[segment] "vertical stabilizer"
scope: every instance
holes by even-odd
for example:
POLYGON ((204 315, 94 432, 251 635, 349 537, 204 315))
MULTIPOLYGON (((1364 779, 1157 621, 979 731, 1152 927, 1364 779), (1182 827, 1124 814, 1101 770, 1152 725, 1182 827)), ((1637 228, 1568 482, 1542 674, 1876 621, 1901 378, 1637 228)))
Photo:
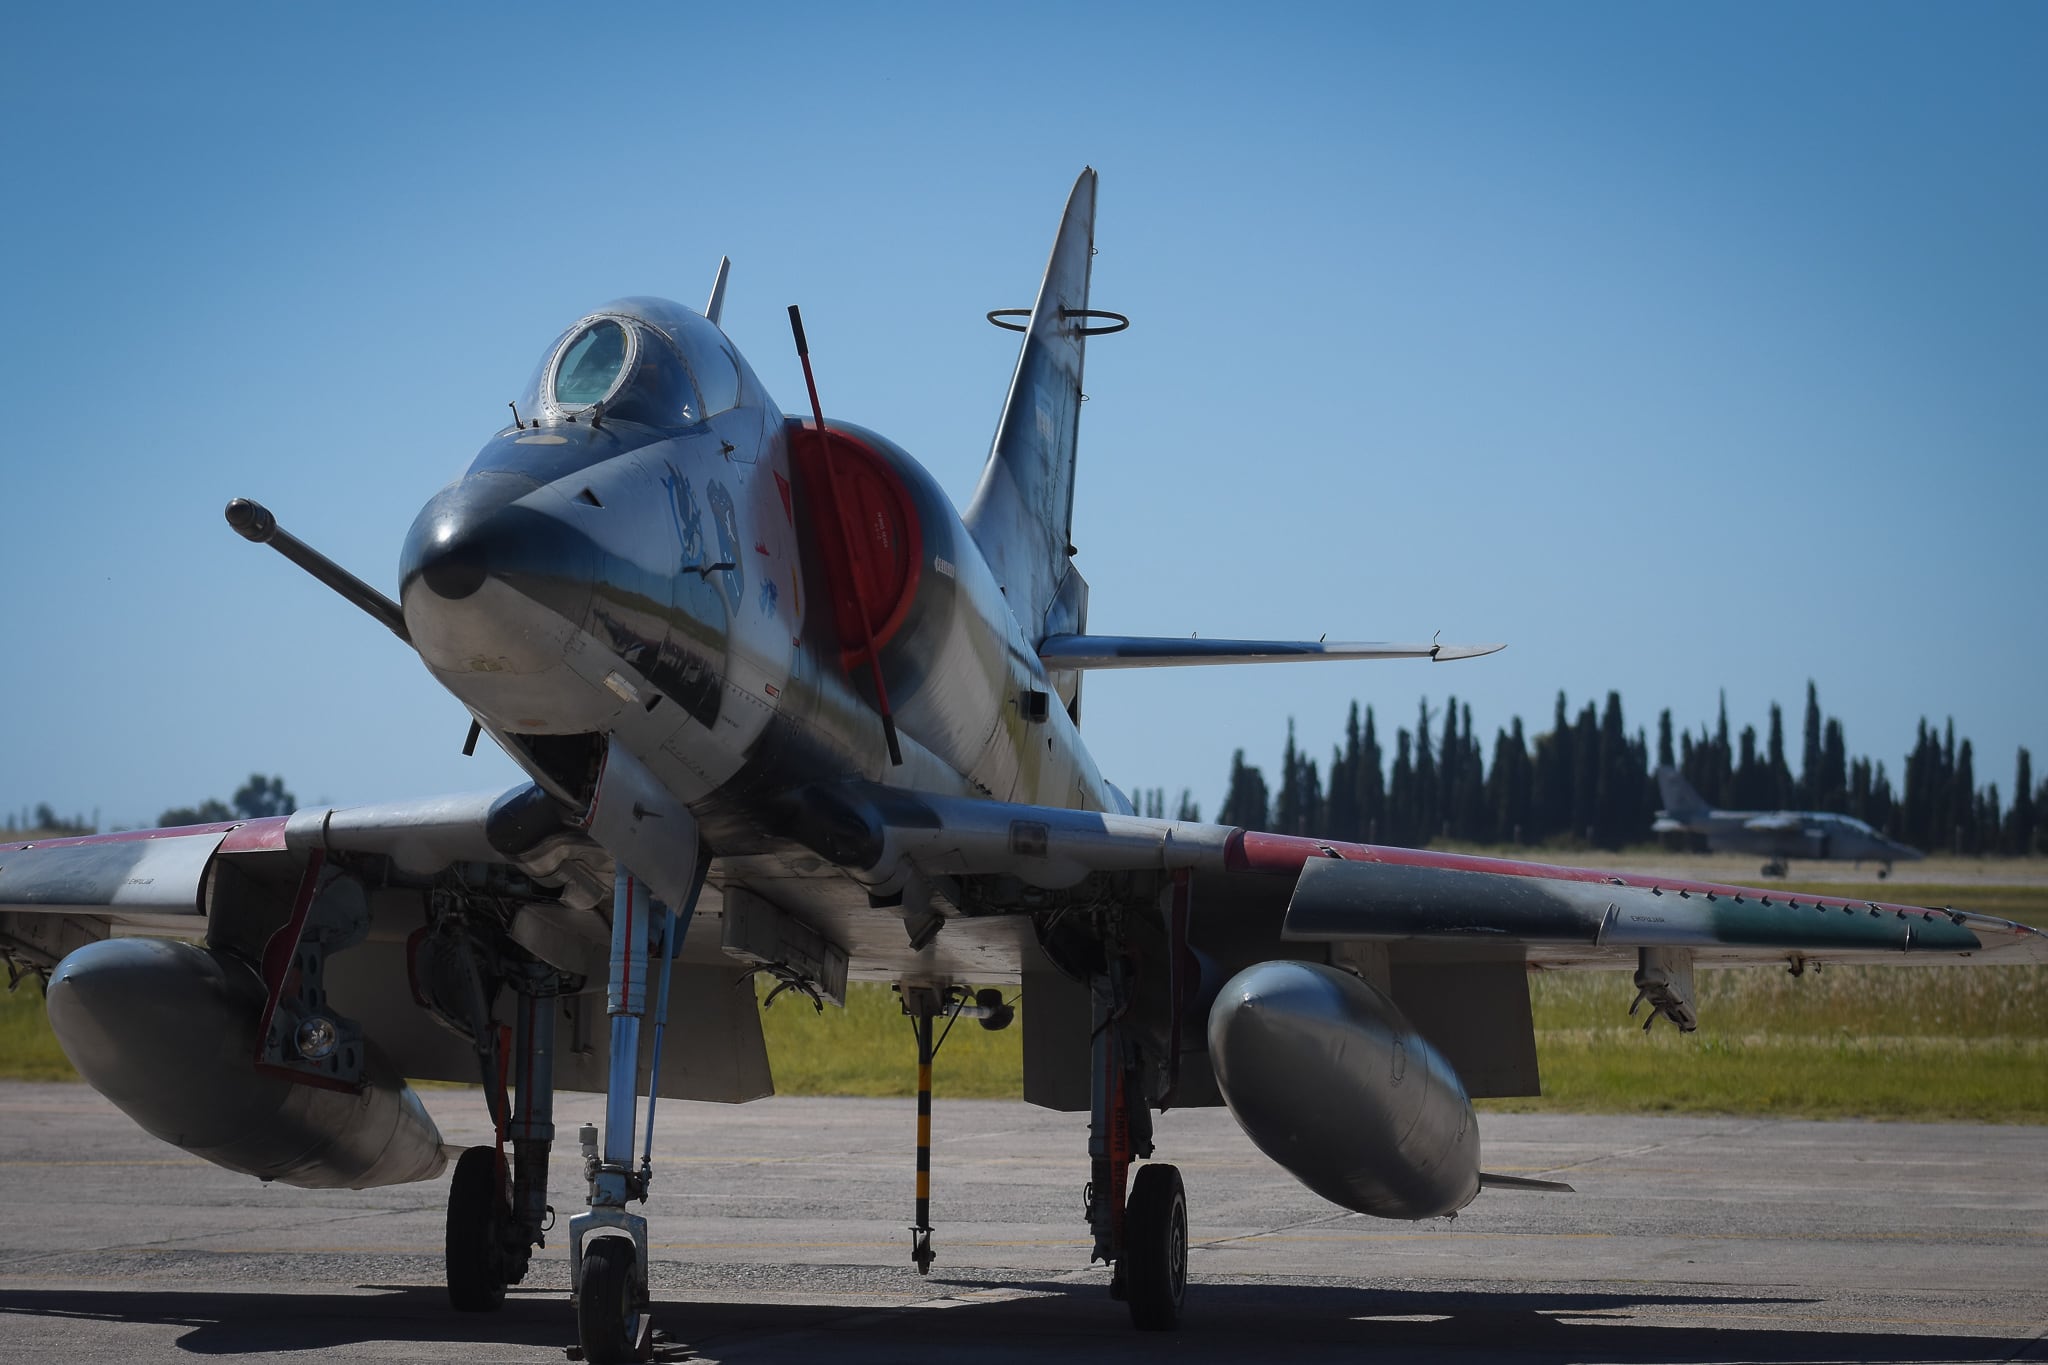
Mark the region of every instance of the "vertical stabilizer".
POLYGON ((1663 766, 1658 768, 1655 775, 1658 782, 1664 805, 1664 813, 1674 819, 1682 820, 1709 815, 1711 807, 1674 768, 1663 766))
POLYGON ((1082 172, 1072 190, 1034 306, 987 465, 964 519, 1005 590, 1012 611, 1034 642, 1048 632, 1046 621, 1068 569, 1077 439, 1097 181, 1092 167, 1082 172))

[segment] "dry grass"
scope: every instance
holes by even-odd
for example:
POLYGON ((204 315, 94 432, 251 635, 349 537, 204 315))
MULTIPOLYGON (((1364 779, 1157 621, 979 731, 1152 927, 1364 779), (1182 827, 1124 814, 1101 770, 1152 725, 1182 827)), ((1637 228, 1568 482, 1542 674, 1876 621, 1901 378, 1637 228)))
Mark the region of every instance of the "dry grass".
POLYGON ((2048 966, 2000 967, 1833 967, 1795 978, 1776 967, 1706 971, 1698 975, 1700 1030, 1683 1036, 1663 1023, 1647 1034, 1624 1017, 1633 989, 1626 973, 1558 973, 1536 977, 1531 985, 1544 1096, 1482 1103, 1491 1110, 1581 1112, 1672 1112, 2048 1123, 2048 966))

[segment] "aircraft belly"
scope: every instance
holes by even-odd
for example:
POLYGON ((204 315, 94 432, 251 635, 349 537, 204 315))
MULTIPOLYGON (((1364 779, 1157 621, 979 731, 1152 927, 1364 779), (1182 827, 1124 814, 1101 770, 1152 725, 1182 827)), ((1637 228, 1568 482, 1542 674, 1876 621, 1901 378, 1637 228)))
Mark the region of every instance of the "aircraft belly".
POLYGON ((1800 835, 1752 831, 1732 831, 1713 838, 1712 843, 1713 851, 1732 852, 1772 858, 1813 857, 1814 852, 1800 835))
POLYGON ((848 953, 850 979, 887 982, 909 977, 949 978, 971 983, 1019 984, 1027 954, 1037 951, 1031 920, 1021 915, 971 916, 948 914, 943 928, 923 950, 912 949, 904 919, 896 909, 871 906, 864 889, 843 877, 745 877, 746 887, 814 929, 848 953))

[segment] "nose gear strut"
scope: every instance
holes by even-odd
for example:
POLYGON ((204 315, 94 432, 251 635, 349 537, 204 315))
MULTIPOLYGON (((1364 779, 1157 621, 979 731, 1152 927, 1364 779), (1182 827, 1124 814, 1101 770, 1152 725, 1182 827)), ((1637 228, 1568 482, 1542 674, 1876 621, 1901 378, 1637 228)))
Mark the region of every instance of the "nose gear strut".
POLYGON ((673 910, 660 904, 623 864, 616 868, 608 994, 610 1054, 602 1147, 594 1125, 580 1131, 590 1207, 569 1219, 572 1299, 576 1306, 581 1359, 596 1365, 648 1360, 653 1349, 646 1218, 626 1211, 628 1200, 645 1202, 652 1179, 652 1135, 673 957, 679 950, 709 869, 709 859, 693 823, 677 833, 699 847, 686 904, 673 910), (632 1165, 641 1022, 646 1011, 652 952, 659 962, 646 1140, 637 1172, 632 1165))

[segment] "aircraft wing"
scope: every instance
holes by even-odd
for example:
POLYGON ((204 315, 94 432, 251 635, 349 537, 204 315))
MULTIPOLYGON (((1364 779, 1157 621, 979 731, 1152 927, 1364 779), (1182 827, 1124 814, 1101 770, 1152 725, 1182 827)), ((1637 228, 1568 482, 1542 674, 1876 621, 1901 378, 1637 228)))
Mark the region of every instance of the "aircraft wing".
MULTIPOLYGON (((1506 859, 1328 841, 1187 822, 922 794, 857 782, 830 788, 805 844, 822 857, 755 855, 714 861, 712 896, 751 889, 844 947, 857 977, 919 967, 1014 980, 1030 953, 1019 915, 1065 896, 1082 899, 1120 878, 1190 876, 1201 915, 1283 941, 1368 940, 1517 945, 1535 966, 1626 966, 1643 946, 1687 946, 1701 963, 1974 960, 2048 962, 2048 933, 1962 909, 1762 889, 1506 859), (936 887, 935 911, 958 927, 939 956, 908 941, 899 911, 874 907, 913 875, 936 887)), ((310 855, 377 860, 394 879, 425 882, 466 866, 510 868, 533 882, 557 957, 603 950, 612 859, 535 787, 524 785, 500 792, 297 812, 287 817, 0 845, 0 945, 50 935, 39 918, 85 917, 118 931, 204 936, 218 866, 302 865, 310 855)), ((707 958, 718 954, 701 927, 690 939, 707 958)))
POLYGON ((900 861, 966 885, 1013 881, 1048 892, 1079 890, 1100 879, 1137 873, 1190 875, 1197 915, 1210 923, 1240 917, 1255 923, 1278 912, 1274 942, 1334 941, 1433 942, 1494 949, 1515 945, 1531 965, 1555 967, 1633 966, 1642 947, 1688 948, 1702 965, 1775 961, 1913 963, 1943 961, 2048 962, 2048 932, 1966 910, 1826 896, 1459 854, 1338 842, 1138 817, 896 793, 877 867, 900 861))
POLYGON ((580 880, 609 892, 608 858, 582 835, 565 825, 558 807, 530 783, 506 790, 348 807, 306 808, 284 816, 0 844, 0 913, 92 915, 122 925, 170 930, 203 925, 209 910, 208 875, 221 859, 258 855, 354 854, 382 857, 400 874, 426 878, 464 862, 528 866, 559 857, 561 844, 581 845, 588 863, 580 880))
MULTIPOLYGON (((1969 911, 1756 889, 1437 852, 1340 843, 1202 824, 922 794, 856 781, 805 792, 791 839, 719 858, 678 957, 678 1029, 694 1043, 665 1053, 657 1090, 665 1097, 739 1101, 772 1089, 749 973, 757 967, 836 999, 851 979, 1032 983, 1034 1030, 1086 1018, 1087 995, 1055 969, 1061 936, 1105 904, 1159 905, 1170 959, 1190 946, 1231 970, 1273 958, 1364 952, 1395 964, 1395 998, 1456 1064, 1472 1094, 1533 1094, 1534 1057, 1521 981, 1529 968, 1633 968, 1646 948, 1674 950, 1696 964, 2048 962, 2048 933, 1969 911)), ((436 904, 451 893, 499 918, 511 940, 582 984, 561 997, 566 1045, 556 1051, 556 1085, 567 1090, 603 1090, 604 983, 613 859, 536 789, 293 813, 288 817, 0 846, 0 948, 13 963, 44 968, 96 938, 136 933, 190 938, 259 969, 291 937, 320 869, 359 876, 371 889, 364 937, 329 956, 328 995, 403 1075, 475 1081, 477 1051, 448 1026, 446 1001, 429 999, 436 904)), ((1086 1108, 1085 1070, 1062 1064, 1026 1083, 1034 1102, 1086 1108)), ((275 999, 289 980, 266 969, 262 985, 275 999)))
MULTIPOLYGON (((350 807, 305 809, 281 817, 0 845, 0 952, 14 969, 49 970, 66 955, 99 939, 140 935, 190 939, 256 973, 270 1009, 293 988, 291 966, 322 877, 349 875, 366 887, 365 917, 327 957, 326 996, 405 1077, 475 1083, 479 1076, 474 1024, 450 1006, 448 957, 435 955, 434 927, 442 898, 460 898, 462 915, 488 913, 514 942, 567 975, 573 988, 559 996, 565 1045, 554 1054, 555 1084, 562 1089, 604 1090, 605 972, 612 887, 612 858, 539 789, 527 783, 509 790, 350 807)), ((740 1102, 772 1089, 746 962, 722 951, 716 914, 696 921, 678 957, 677 1026, 695 1033, 703 1045, 664 1054, 658 1088, 664 1097, 740 1102)), ((492 1023, 512 1026, 512 992, 498 996, 492 1023)))

